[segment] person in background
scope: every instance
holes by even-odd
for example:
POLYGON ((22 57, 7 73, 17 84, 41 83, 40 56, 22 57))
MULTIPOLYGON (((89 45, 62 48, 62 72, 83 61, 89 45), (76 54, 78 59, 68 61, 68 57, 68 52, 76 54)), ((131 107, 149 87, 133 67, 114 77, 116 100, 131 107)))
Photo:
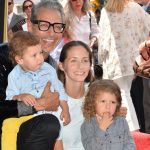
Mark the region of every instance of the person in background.
POLYGON ((103 150, 107 149, 112 150, 130 150, 135 150, 135 144, 131 136, 129 129, 128 124, 125 118, 117 116, 117 114, 121 106, 121 92, 117 84, 115 83, 111 80, 97 80, 91 84, 85 97, 85 100, 83 106, 83 114, 85 118, 85 120, 82 125, 81 128, 81 137, 83 145, 85 149, 86 150, 103 150))
POLYGON ((71 40, 80 40, 84 42, 90 46, 92 48, 94 44, 97 40, 97 38, 99 34, 99 29, 97 25, 96 20, 94 15, 90 10, 89 0, 67 0, 67 2, 64 8, 66 21, 66 36, 69 36, 66 38, 70 41, 71 40))
POLYGON ((14 4, 14 0, 8 0, 8 12, 7 23, 7 27, 8 41, 12 38, 14 32, 17 32, 18 30, 22 30, 22 26, 25 22, 25 18, 21 16, 16 14, 13 12, 14 4))
POLYGON ((25 0, 22 5, 22 9, 26 16, 26 24, 23 24, 22 26, 24 31, 28 31, 31 32, 32 30, 30 18, 31 18, 31 12, 32 8, 34 5, 33 1, 31 0, 25 0))
POLYGON ((103 68, 103 78, 112 80, 118 84, 121 90, 122 98, 122 105, 127 107, 128 110, 126 119, 129 125, 131 131, 138 130, 140 129, 136 113, 133 104, 130 92, 132 81, 134 77, 133 65, 135 59, 138 55, 138 47, 141 42, 149 35, 150 25, 150 17, 138 4, 133 1, 127 0, 108 0, 107 3, 101 12, 101 17, 99 25, 100 27, 99 46, 99 50, 98 52, 100 61, 102 62, 103 68), (133 11, 134 8, 134 13, 133 11))
POLYGON ((150 91, 149 93, 150 89, 150 39, 146 40, 140 44, 139 48, 140 50, 140 54, 144 61, 143 63, 139 64, 136 68, 136 73, 140 73, 140 75, 144 76, 143 81, 143 85, 144 89, 143 94, 143 101, 142 106, 139 107, 141 108, 143 106, 145 122, 145 132, 149 134, 150 134, 150 118, 149 114, 150 104, 150 91))

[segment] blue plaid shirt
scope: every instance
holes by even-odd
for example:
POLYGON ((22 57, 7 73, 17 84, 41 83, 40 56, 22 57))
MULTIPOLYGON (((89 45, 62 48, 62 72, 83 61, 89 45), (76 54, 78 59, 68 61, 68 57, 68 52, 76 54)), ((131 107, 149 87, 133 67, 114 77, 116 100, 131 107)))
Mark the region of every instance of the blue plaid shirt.
POLYGON ((126 120, 122 117, 117 117, 114 119, 112 124, 108 127, 106 131, 101 130, 98 125, 95 117, 93 117, 90 122, 86 121, 85 120, 81 127, 81 137, 83 145, 85 149, 86 150, 135 150, 135 144, 130 134, 129 128, 126 120))

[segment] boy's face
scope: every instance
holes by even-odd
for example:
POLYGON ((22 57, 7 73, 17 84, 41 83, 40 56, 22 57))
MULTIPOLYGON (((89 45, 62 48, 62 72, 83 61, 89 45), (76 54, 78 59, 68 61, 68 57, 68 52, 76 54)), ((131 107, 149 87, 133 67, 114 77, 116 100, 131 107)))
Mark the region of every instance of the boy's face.
POLYGON ((109 117, 113 116, 116 110, 117 104, 116 96, 113 94, 112 93, 103 91, 104 92, 100 92, 98 96, 96 98, 96 114, 97 114, 102 117, 105 115, 105 116, 108 115, 109 117))
POLYGON ((23 54, 22 58, 21 56, 16 56, 15 58, 18 64, 21 65, 22 68, 26 71, 37 71, 39 68, 40 70, 40 68, 44 61, 43 54, 42 49, 41 51, 41 46, 39 45, 34 45, 36 46, 31 46, 26 49, 23 53, 23 54))

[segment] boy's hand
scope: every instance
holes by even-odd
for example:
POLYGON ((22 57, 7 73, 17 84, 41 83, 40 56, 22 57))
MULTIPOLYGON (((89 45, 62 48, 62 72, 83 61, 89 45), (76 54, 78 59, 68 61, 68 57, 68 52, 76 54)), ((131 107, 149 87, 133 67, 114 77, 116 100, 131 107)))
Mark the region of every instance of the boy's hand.
POLYGON ((61 120, 63 120, 63 124, 64 126, 70 123, 71 119, 70 120, 70 115, 69 111, 64 111, 62 110, 60 117, 61 120))
POLYGON ((110 113, 104 113, 102 116, 96 115, 96 118, 100 128, 105 131, 106 131, 106 130, 108 127, 113 121, 113 116, 110 116, 110 113))
POLYGON ((36 99, 33 95, 24 93, 25 94, 20 94, 16 96, 13 97, 14 100, 22 101, 23 102, 28 106, 31 105, 29 106, 34 106, 36 103, 36 99))

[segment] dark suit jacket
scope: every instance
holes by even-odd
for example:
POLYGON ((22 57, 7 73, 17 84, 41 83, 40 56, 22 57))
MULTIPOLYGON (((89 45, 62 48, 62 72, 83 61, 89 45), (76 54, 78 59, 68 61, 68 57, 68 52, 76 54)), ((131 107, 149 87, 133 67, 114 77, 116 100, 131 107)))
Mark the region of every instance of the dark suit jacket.
POLYGON ((13 14, 12 19, 8 27, 8 30, 11 29, 20 22, 25 20, 25 18, 21 16, 14 13, 13 14))

